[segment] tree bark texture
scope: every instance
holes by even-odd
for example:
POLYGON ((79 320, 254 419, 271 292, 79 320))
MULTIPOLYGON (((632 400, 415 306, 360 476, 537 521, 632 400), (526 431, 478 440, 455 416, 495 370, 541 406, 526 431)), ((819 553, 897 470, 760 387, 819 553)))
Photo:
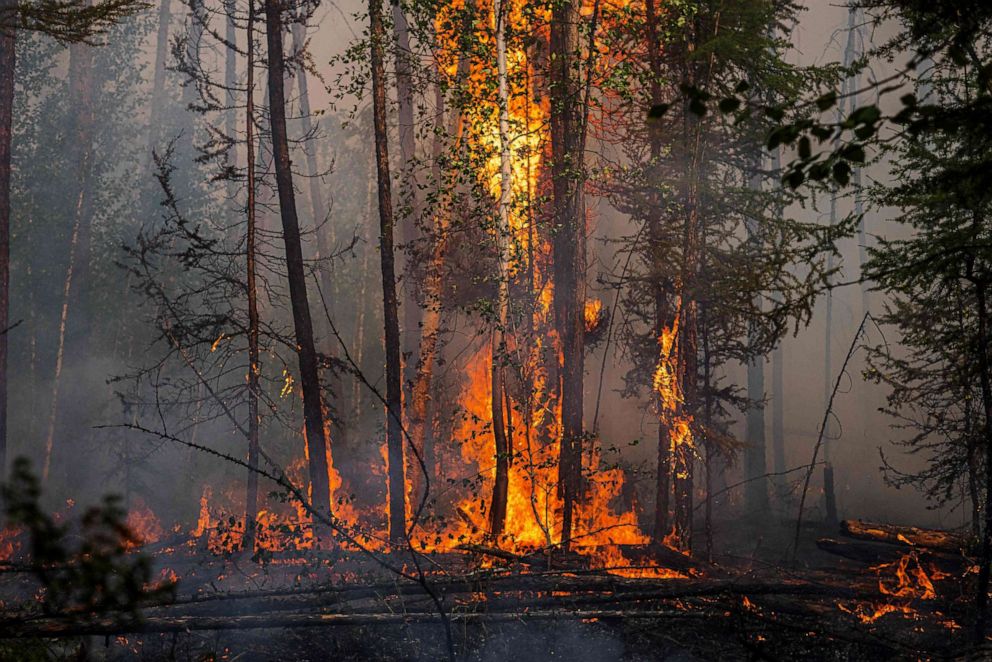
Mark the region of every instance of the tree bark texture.
MULTIPOLYGON (((311 316, 306 285, 302 249, 288 143, 284 89, 285 66, 282 45, 283 27, 282 22, 283 10, 280 0, 266 0, 264 5, 267 37, 269 110, 279 204, 286 255, 287 271, 300 371, 300 382, 303 393, 305 429, 312 504, 316 512, 325 517, 331 517, 328 466, 330 449, 324 426, 319 377, 311 316)), ((326 527, 314 522, 316 536, 320 540, 330 534, 326 527)))

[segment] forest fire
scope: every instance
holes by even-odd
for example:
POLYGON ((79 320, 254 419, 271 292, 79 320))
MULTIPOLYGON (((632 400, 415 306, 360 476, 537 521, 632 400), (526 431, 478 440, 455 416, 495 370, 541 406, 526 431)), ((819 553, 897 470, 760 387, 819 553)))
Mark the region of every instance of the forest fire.
POLYGON ((989 172, 992 12, 972 7, 965 25, 947 2, 832 5, 758 0, 440 0, 434 3, 345 0, 331 18, 321 0, 100 0, 36 5, 7 1, 19 17, 0 31, 0 659, 338 659, 342 660, 984 658, 992 638, 992 348, 989 172), (799 33, 824 43, 816 60, 796 46, 799 33))

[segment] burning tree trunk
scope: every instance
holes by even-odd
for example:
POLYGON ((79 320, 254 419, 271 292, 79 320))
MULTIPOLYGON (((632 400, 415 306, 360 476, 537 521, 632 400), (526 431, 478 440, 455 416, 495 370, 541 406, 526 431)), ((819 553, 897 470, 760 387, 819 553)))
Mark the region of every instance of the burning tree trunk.
MULTIPOLYGON (((85 44, 73 44, 70 48, 69 79, 69 106, 76 114, 72 129, 73 145, 69 162, 72 166, 70 196, 73 206, 73 219, 69 258, 63 288, 52 396, 43 462, 42 480, 47 480, 51 467, 57 423, 63 415, 59 410, 63 369, 66 352, 67 328, 70 324, 70 312, 81 319, 80 305, 88 276, 92 219, 92 193, 90 189, 93 160, 93 134, 95 119, 93 112, 94 74, 93 67, 93 47, 85 44)), ((86 355, 81 349, 85 341, 86 331, 84 322, 72 333, 76 351, 67 352, 75 358, 86 355)))
POLYGON ((258 501, 259 419, 259 316, 257 298, 256 269, 256 238, 254 144, 254 42, 253 35, 255 15, 255 0, 248 0, 247 35, 247 51, 246 108, 245 117, 247 156, 247 196, 246 277, 248 308, 248 339, 249 361, 248 381, 249 415, 249 450, 248 459, 249 469, 247 478, 245 534, 243 547, 251 551, 254 546, 258 501))
MULTIPOLYGON (((0 476, 6 478, 5 466, 7 443, 7 368, 9 312, 9 257, 11 156, 16 34, 12 26, 0 25, 0 476)), ((5 13, 16 7, 16 0, 0 0, 0 12, 5 13)))
MULTIPOLYGON (((303 392, 305 429, 312 502, 318 517, 330 517, 330 494, 328 468, 329 444, 324 428, 318 369, 306 284, 300 234, 291 169, 286 122, 286 104, 284 96, 284 61, 282 47, 282 20, 283 8, 279 0, 265 0, 265 12, 268 56, 268 78, 269 110, 280 212, 282 221, 290 295, 299 360, 300 381, 303 392)), ((326 527, 314 521, 316 537, 322 540, 329 532, 326 527)))
POLYGON ((495 34, 497 58, 500 155, 500 192, 497 222, 495 233, 498 266, 497 273, 497 316, 492 341, 492 415, 495 451, 495 476, 491 515, 491 534, 497 538, 503 531, 506 517, 509 480, 509 468, 512 461, 512 436, 508 436, 504 419, 505 384, 504 363, 509 302, 509 285, 508 242, 510 230, 509 219, 511 195, 511 163, 509 139, 509 99, 506 50, 506 13, 502 0, 496 0, 494 7, 495 34))
POLYGON ((583 163, 582 149, 584 126, 580 107, 581 93, 578 72, 579 26, 581 19, 578 0, 564 0, 553 7, 550 27, 551 173, 552 178, 554 281, 553 300, 555 324, 560 350, 559 369, 561 408, 562 414, 559 471, 559 483, 563 504, 561 543, 567 548, 572 534, 574 510, 580 496, 582 477, 584 342, 585 330, 583 312, 585 289, 585 227, 582 179, 583 163))
POLYGON ((380 228, 380 248, 383 296, 386 366, 387 452, 389 499, 389 538, 395 544, 405 540, 405 489, 402 430, 402 409, 400 335, 395 276, 394 243, 394 222, 392 205, 386 117, 385 78, 383 47, 384 31, 381 0, 369 0, 370 38, 375 146, 377 169, 380 228))

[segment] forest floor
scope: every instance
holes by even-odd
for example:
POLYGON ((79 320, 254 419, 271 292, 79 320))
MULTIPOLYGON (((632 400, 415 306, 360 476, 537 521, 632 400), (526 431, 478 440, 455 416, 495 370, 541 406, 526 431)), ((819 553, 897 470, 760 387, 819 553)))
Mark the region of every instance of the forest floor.
MULTIPOLYGON (((837 535, 837 527, 805 526, 797 559, 784 558, 794 524, 723 523, 719 555, 678 578, 616 576, 602 571, 538 567, 504 560, 486 563, 479 554, 447 554, 424 567, 432 591, 443 602, 452 645, 460 660, 514 662, 557 659, 582 662, 617 660, 713 660, 992 659, 992 650, 972 647, 970 597, 974 575, 971 561, 909 548, 887 561, 872 564, 822 551, 816 540, 837 535)), ((263 565, 239 555, 221 557, 193 548, 159 550, 155 560, 161 571, 180 578, 175 603, 145 608, 141 621, 125 626, 113 618, 46 617, 31 607, 31 578, 13 572, 1 575, 0 659, 56 658, 123 660, 435 660, 447 657, 448 635, 432 599, 417 581, 397 578, 366 557, 333 552, 274 559, 263 565)), ((855 549, 875 553, 884 546, 870 544, 855 549)))

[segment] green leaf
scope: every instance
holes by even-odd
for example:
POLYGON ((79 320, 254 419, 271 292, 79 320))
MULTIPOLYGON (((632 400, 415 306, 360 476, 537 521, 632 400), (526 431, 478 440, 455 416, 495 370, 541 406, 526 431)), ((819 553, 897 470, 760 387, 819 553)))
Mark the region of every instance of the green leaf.
POLYGON ((786 174, 783 181, 793 190, 798 189, 803 183, 805 179, 805 173, 800 169, 793 170, 786 174))
POLYGON ((877 130, 877 125, 873 124, 865 124, 857 127, 854 131, 855 136, 861 141, 867 140, 875 134, 877 130))
POLYGON ((764 110, 766 115, 771 119, 776 122, 781 122, 785 115, 785 112, 782 108, 774 106, 767 106, 764 110))
POLYGON ((707 108, 703 100, 699 98, 692 98, 689 103, 689 111, 694 114, 700 117, 704 116, 707 112, 707 108))
POLYGON ((849 144, 841 150, 840 155, 843 159, 856 164, 864 164, 866 159, 865 151, 863 146, 859 144, 849 144))
POLYGON ((829 109, 835 105, 838 97, 837 92, 833 90, 819 97, 815 102, 818 108, 821 112, 829 109))
POLYGON ((798 154, 800 159, 807 160, 811 157, 811 142, 808 136, 802 136, 799 141, 798 146, 798 154))
POLYGON ((735 97, 729 97, 721 100, 718 105, 720 112, 725 113, 723 114, 731 113, 739 109, 741 105, 741 101, 735 97))
POLYGON ((736 84, 735 88, 735 93, 740 94, 747 92, 750 88, 750 84, 745 80, 741 80, 736 84))
POLYGON ((830 168, 828 163, 824 162, 819 162, 810 166, 808 173, 809 179, 816 181, 823 181, 830 174, 830 168))
POLYGON ((817 138, 820 143, 827 141, 833 135, 833 130, 829 127, 818 125, 810 128, 810 133, 817 138))
POLYGON ((849 164, 843 161, 835 163, 832 170, 832 175, 835 182, 841 186, 846 186, 850 181, 850 177, 851 169, 849 164))
POLYGON ((865 106, 859 107, 850 114, 847 121, 852 125, 867 124, 873 124, 879 120, 881 116, 881 111, 877 105, 872 104, 865 106))

